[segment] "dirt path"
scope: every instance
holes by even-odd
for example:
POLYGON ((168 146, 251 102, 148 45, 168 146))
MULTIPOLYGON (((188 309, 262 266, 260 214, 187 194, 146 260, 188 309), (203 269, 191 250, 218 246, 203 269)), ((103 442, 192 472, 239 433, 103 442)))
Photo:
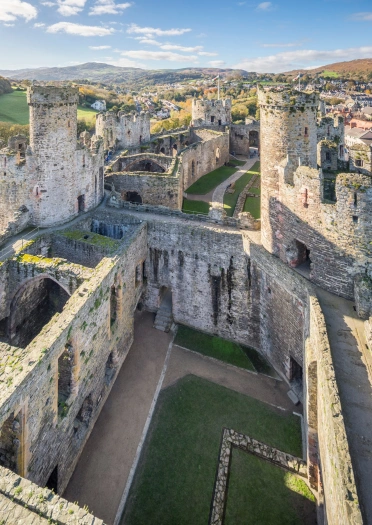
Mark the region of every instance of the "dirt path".
POLYGON ((285 382, 260 374, 255 374, 229 365, 209 358, 197 353, 188 351, 174 345, 163 386, 165 388, 188 374, 192 374, 201 377, 230 389, 249 396, 259 400, 282 408, 286 410, 301 412, 301 406, 295 407, 287 395, 289 388, 285 382))
POLYGON ((353 308, 353 303, 322 290, 316 290, 325 318, 342 406, 346 429, 362 512, 366 523, 372 523, 372 499, 370 494, 372 483, 372 389, 368 371, 371 367, 370 361, 371 357, 366 345, 363 322, 357 315, 353 308))
POLYGON ((212 206, 216 206, 220 205, 223 206, 223 200, 226 189, 228 185, 233 183, 239 179, 242 176, 256 163, 259 158, 255 157, 250 159, 233 174, 226 180, 218 186, 215 189, 212 196, 212 206))
POLYGON ((109 525, 113 523, 137 449, 162 369, 169 344, 172 338, 171 334, 158 331, 153 328, 153 313, 143 312, 136 315, 135 324, 135 337, 133 345, 120 371, 110 394, 93 429, 89 439, 84 448, 76 468, 64 494, 65 499, 73 502, 77 500, 80 507, 87 505, 90 511, 109 525))

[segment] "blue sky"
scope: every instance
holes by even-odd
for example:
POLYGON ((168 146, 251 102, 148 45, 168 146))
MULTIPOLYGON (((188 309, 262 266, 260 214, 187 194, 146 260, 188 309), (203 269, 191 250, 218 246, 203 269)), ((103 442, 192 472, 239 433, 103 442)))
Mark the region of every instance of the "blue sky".
POLYGON ((140 67, 149 69, 197 67, 236 67, 257 72, 281 72, 301 67, 309 68, 344 60, 372 57, 372 0, 280 0, 271 2, 220 0, 133 0, 0 0, 0 40, 3 52, 0 57, 0 69, 15 69, 33 67, 67 66, 92 61, 109 63, 114 65, 140 67))

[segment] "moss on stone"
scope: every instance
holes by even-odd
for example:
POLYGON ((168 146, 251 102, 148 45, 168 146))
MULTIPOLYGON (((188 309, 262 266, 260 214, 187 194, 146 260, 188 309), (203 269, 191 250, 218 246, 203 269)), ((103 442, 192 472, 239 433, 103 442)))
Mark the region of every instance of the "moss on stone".
POLYGON ((99 247, 106 248, 112 251, 116 250, 120 246, 120 242, 105 236, 90 232, 75 230, 71 231, 67 231, 61 232, 61 235, 69 239, 99 247))

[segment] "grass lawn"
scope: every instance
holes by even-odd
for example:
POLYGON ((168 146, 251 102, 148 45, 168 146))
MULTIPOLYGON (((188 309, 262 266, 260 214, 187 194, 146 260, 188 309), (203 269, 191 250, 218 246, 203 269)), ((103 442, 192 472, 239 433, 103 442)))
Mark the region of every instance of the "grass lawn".
MULTIPOLYGON (((260 171, 260 164, 258 160, 252 167, 249 171, 248 171, 241 177, 235 182, 235 191, 233 194, 227 193, 224 194, 224 208, 228 216, 233 216, 233 215, 238 198, 240 194, 248 183, 253 175, 259 175, 260 171)), ((252 188, 252 192, 261 191, 257 188, 253 189, 252 188)), ((245 209, 242 211, 251 211, 245 209)))
POLYGON ((13 91, 12 93, 6 94, 0 96, 0 121, 7 122, 15 124, 25 125, 29 123, 29 110, 26 97, 26 92, 22 91, 13 91))
POLYGON ((301 434, 300 419, 292 414, 281 411, 254 399, 195 376, 188 376, 162 391, 158 401, 122 520, 122 525, 204 525, 208 522, 223 427, 233 428, 268 444, 298 456, 301 456, 301 434))
POLYGON ((227 166, 223 166, 203 176, 194 183, 187 189, 186 188, 186 193, 198 195, 203 195, 207 194, 232 175, 236 171, 236 167, 227 166))
POLYGON ((245 161, 236 160, 234 159, 230 159, 229 162, 229 164, 232 164, 234 166, 241 166, 245 164, 245 161))
MULTIPOLYGON (((13 93, 5 94, 0 96, 0 121, 23 125, 29 124, 29 108, 27 103, 26 92, 24 91, 13 91, 13 93)), ((90 108, 78 106, 77 117, 78 119, 87 121, 90 124, 95 122, 96 111, 90 108)))
POLYGON ((340 76, 339 73, 333 71, 325 70, 324 72, 323 70, 322 76, 325 78, 338 78, 340 76))
POLYGON ((186 326, 179 325, 176 337, 174 343, 175 344, 202 354, 245 369, 254 371, 275 377, 277 377, 276 372, 261 354, 252 348, 246 347, 230 341, 225 340, 219 337, 203 333, 186 326))
POLYGON ((182 210, 184 213, 195 213, 208 214, 209 212, 210 204, 206 202, 202 201, 196 201, 184 199, 183 201, 183 205, 182 210))
POLYGON ((185 326, 179 325, 174 344, 196 351, 204 355, 209 356, 239 367, 250 370, 255 371, 255 368, 247 355, 238 344, 221 339, 221 338, 200 332, 185 326))
POLYGON ((244 204, 243 211, 251 213, 254 219, 259 219, 260 217, 260 199, 258 198, 251 197, 247 197, 244 204))
POLYGON ((238 449, 233 449, 228 490, 226 512, 224 525, 313 525, 316 521, 316 513, 315 498, 303 480, 288 472, 270 463, 238 449))

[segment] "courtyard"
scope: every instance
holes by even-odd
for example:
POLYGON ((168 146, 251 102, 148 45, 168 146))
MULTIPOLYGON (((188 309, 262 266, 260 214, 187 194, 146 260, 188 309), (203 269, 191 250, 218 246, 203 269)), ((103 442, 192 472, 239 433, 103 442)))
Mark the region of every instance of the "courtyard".
MULTIPOLYGON (((216 472, 223 429, 230 428, 296 457, 302 458, 301 420, 293 411, 293 406, 287 395, 287 386, 277 377, 268 364, 253 351, 248 356, 240 346, 180 326, 175 341, 172 335, 153 329, 153 313, 137 312, 135 319, 135 340, 81 456, 64 496, 85 506, 108 525, 151 523, 156 524, 207 523, 213 497, 216 472), (224 345, 227 357, 221 361, 224 345)), ((313 497, 302 479, 266 461, 234 449, 231 466, 231 480, 227 493, 225 523, 315 523, 313 497), (257 496, 268 501, 273 490, 279 499, 278 513, 267 515, 262 506, 253 514, 252 503, 257 496), (244 472, 251 469, 251 462, 257 461, 251 475, 246 478, 244 472), (270 480, 270 492, 263 490, 270 480), (283 516, 291 516, 291 521, 283 521, 283 516)))

